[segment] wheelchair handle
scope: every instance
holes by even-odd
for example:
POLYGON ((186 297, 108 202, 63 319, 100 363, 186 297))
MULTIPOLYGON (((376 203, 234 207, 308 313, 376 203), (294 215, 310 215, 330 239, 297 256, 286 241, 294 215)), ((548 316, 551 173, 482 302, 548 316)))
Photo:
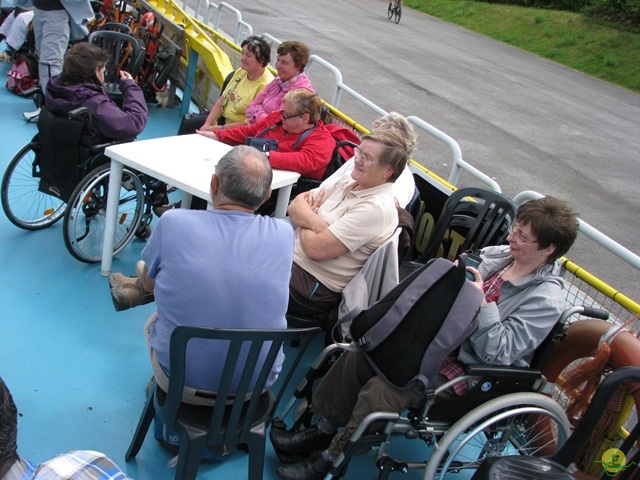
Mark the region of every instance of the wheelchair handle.
POLYGON ((603 320, 607 320, 609 317, 609 312, 605 310, 583 305, 577 305, 568 308, 562 313, 559 320, 562 324, 566 323, 567 319, 572 315, 577 314, 603 320))

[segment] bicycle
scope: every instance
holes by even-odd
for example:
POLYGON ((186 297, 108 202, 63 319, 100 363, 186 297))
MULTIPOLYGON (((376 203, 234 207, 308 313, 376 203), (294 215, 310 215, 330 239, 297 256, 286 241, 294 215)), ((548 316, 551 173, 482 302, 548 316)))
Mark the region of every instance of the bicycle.
POLYGON ((395 23, 398 24, 400 20, 402 11, 402 0, 390 0, 388 8, 388 17, 391 21, 395 14, 395 23))

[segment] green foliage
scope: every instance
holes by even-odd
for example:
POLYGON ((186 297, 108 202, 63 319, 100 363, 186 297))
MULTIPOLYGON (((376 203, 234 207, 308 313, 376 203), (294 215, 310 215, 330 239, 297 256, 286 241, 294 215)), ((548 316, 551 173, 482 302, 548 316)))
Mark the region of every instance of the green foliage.
MULTIPOLYGON (((445 0, 403 0, 407 7, 411 7, 524 50, 601 79, 640 93, 640 64, 638 57, 640 50, 640 30, 627 24, 615 23, 595 17, 591 14, 507 5, 503 1, 445 0)), ((640 0, 596 0, 600 2, 614 1, 640 5, 640 0)))
POLYGON ((525 7, 536 8, 561 10, 572 11, 582 11, 582 9, 592 3, 593 0, 477 0, 479 1, 483 1, 488 3, 510 5, 516 5, 525 7))
POLYGON ((626 24, 640 26, 640 0, 476 0, 479 1, 494 4, 513 5, 534 8, 580 12, 585 12, 591 15, 626 24))
POLYGON ((640 26, 640 0, 591 0, 585 10, 589 14, 595 16, 604 18, 624 24, 640 26))

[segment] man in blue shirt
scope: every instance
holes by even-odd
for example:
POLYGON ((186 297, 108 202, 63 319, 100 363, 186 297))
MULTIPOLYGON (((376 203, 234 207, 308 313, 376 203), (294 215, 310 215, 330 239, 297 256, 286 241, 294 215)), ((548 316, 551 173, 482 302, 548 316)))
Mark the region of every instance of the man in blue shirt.
MULTIPOLYGON (((294 242, 294 233, 291 224, 283 220, 253 214, 271 194, 272 171, 267 157, 253 147, 237 146, 220 159, 211 180, 211 193, 214 206, 213 210, 174 209, 166 212, 160 219, 141 255, 145 263, 138 280, 114 273, 110 279, 112 296, 117 310, 132 306, 131 301, 145 291, 154 294, 157 308, 145 327, 154 375, 160 388, 168 389, 169 341, 174 328, 183 325, 219 328, 287 328, 285 314, 287 309, 294 242)), ((211 404, 217 390, 227 350, 226 345, 216 349, 194 341, 187 351, 186 386, 183 401, 194 404, 211 404)), ((283 357, 282 353, 275 363, 266 386, 270 386, 281 369, 283 357)))

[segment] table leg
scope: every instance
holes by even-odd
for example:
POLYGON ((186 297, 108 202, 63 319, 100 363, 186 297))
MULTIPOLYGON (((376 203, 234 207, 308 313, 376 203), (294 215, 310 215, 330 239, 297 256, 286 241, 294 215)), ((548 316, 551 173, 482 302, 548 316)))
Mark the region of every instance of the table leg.
POLYGON ((282 187, 278 189, 278 193, 274 217, 281 218, 287 217, 286 216, 288 204, 292 189, 292 185, 287 185, 289 186, 282 187))
POLYGON ((192 199, 192 195, 186 191, 182 191, 181 208, 189 209, 191 207, 192 199))
POLYGON ((112 159, 109 180, 109 188, 107 202, 107 206, 105 218, 105 228, 103 241, 103 245, 101 269, 101 276, 109 276, 112 265, 114 243, 120 188, 122 180, 123 168, 123 164, 112 159))

